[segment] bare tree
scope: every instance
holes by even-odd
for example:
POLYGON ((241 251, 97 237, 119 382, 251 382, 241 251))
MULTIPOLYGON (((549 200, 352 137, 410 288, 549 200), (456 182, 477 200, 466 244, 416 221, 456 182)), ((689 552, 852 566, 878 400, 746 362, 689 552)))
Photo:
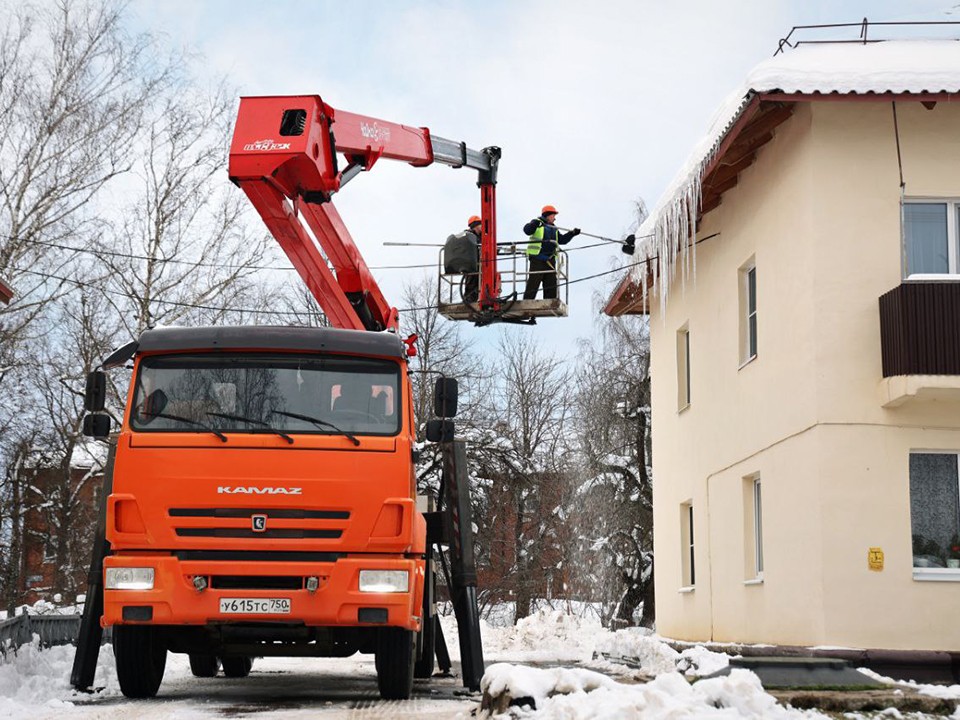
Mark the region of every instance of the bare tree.
POLYGON ((101 446, 90 444, 82 434, 84 410, 83 396, 86 375, 98 366, 111 349, 119 328, 119 320, 93 290, 86 290, 69 297, 58 305, 54 319, 56 330, 48 335, 41 348, 36 366, 45 370, 36 376, 46 471, 43 485, 35 490, 47 534, 45 541, 52 550, 50 554, 54 559, 53 585, 60 591, 75 591, 72 582, 81 566, 88 560, 92 535, 87 531, 93 514, 89 484, 100 478, 106 451, 90 451, 101 446), (83 469, 78 478, 77 455, 84 455, 83 469))
POLYGON ((127 332, 134 336, 158 323, 173 324, 201 318, 208 323, 222 320, 232 308, 248 306, 257 293, 254 277, 267 256, 267 235, 250 231, 245 197, 226 181, 224 166, 234 101, 222 86, 209 95, 183 84, 150 111, 140 154, 133 173, 138 183, 137 200, 126 208, 113 233, 115 241, 109 251, 101 253, 101 261, 110 271, 110 282, 128 310, 123 319, 127 332))
POLYGON ((417 355, 411 359, 411 378, 414 390, 414 411, 418 423, 417 436, 422 443, 425 422, 432 417, 434 380, 441 375, 457 378, 465 390, 460 408, 459 419, 461 423, 469 423, 471 414, 477 403, 474 393, 468 391, 481 375, 482 362, 472 342, 464 339, 461 333, 462 324, 443 318, 432 304, 435 296, 435 279, 423 273, 420 277, 403 284, 402 303, 411 309, 402 312, 400 319, 404 334, 417 334, 417 355))
POLYGON ((522 332, 503 332, 497 354, 499 371, 486 395, 490 402, 485 426, 474 438, 472 454, 477 464, 475 475, 487 485, 478 536, 481 545, 488 549, 485 557, 491 568, 489 575, 496 584, 512 593, 515 603, 515 619, 527 617, 535 599, 548 593, 554 578, 561 579, 566 552, 565 509, 569 495, 569 443, 571 430, 566 423, 569 416, 569 371, 559 358, 543 352, 531 336, 522 332))
POLYGON ((55 570, 57 591, 67 590, 75 563, 88 539, 89 484, 96 478, 96 464, 77 476, 74 460, 80 447, 83 377, 117 344, 155 322, 208 322, 260 313, 272 305, 274 288, 254 277, 266 246, 266 234, 249 232, 242 194, 227 184, 224 170, 232 101, 224 88, 202 89, 189 77, 187 61, 179 55, 166 56, 150 37, 126 33, 123 1, 58 0, 42 6, 0 7, 0 273, 12 280, 18 291, 16 302, 0 310, 0 372, 6 401, 0 406, 0 594, 7 605, 21 598, 26 543, 32 539, 23 519, 30 513, 41 515, 55 570), (136 195, 117 216, 117 197, 136 195))
POLYGON ((578 567, 583 570, 576 579, 580 592, 604 603, 603 620, 612 625, 632 625, 638 609, 642 607, 641 625, 652 626, 654 617, 652 523, 652 488, 650 464, 649 402, 649 336, 645 318, 625 317, 605 321, 597 344, 587 341, 582 343, 576 382, 576 416, 580 434, 580 452, 587 481, 577 490, 579 511, 574 518, 581 538, 578 567))
POLYGON ((49 255, 54 246, 88 234, 97 223, 90 206, 99 191, 110 181, 130 168, 134 160, 128 150, 141 128, 143 107, 168 81, 171 67, 157 62, 158 53, 149 36, 127 37, 122 24, 123 5, 118 2, 82 2, 78 0, 59 0, 51 6, 23 5, 0 18, 3 30, 0 36, 0 273, 15 279, 20 270, 49 255), (46 31, 46 38, 37 38, 37 20, 46 31))

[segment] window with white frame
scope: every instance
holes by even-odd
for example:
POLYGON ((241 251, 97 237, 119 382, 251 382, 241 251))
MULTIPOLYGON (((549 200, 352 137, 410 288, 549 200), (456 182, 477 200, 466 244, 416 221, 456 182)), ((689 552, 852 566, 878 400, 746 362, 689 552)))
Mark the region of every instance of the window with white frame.
POLYGON ((744 521, 744 565, 745 579, 751 580, 763 578, 764 559, 763 554, 762 486, 759 474, 743 477, 744 521))
POLYGON ((694 521, 693 505, 691 501, 680 505, 681 544, 682 550, 681 568, 682 572, 682 586, 687 587, 694 587, 696 579, 695 566, 694 521))
POLYGON ((678 410, 682 410, 689 406, 691 401, 690 343, 690 335, 688 326, 684 325, 677 333, 677 369, 678 391, 678 410))
POLYGON ((916 451, 910 453, 909 466, 909 478, 913 568, 949 568, 960 569, 960 465, 957 452, 926 452, 916 451))
POLYGON ((757 302, 756 269, 755 261, 752 257, 739 271, 740 345, 740 362, 741 366, 749 362, 757 356, 757 302))
POLYGON ((904 274, 906 278, 929 275, 960 275, 960 253, 958 249, 958 227, 960 223, 960 200, 918 200, 905 201, 903 209, 904 258, 905 262, 904 274))

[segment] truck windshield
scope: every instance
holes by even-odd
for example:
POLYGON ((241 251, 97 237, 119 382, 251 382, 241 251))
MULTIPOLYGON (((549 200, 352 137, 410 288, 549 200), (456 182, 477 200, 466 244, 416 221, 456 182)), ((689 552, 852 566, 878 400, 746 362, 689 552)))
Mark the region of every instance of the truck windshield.
POLYGON ((134 430, 146 432, 275 432, 311 434, 395 435, 400 431, 399 365, 392 361, 354 357, 282 354, 219 353, 208 354, 155 356, 143 358, 139 365, 130 423, 134 430))

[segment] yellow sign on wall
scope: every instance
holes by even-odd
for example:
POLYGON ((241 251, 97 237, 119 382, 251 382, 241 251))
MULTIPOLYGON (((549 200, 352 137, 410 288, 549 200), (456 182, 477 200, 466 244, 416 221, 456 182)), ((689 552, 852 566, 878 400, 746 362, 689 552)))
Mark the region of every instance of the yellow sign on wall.
POLYGON ((868 566, 871 571, 882 571, 884 568, 884 554, 882 548, 876 547, 871 547, 868 551, 868 566))

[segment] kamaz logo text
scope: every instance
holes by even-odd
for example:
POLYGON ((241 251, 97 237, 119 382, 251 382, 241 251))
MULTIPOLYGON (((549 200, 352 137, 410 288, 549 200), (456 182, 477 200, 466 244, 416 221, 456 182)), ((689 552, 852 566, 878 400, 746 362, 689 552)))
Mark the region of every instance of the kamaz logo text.
POLYGON ((268 487, 246 486, 218 486, 217 493, 222 494, 273 495, 302 495, 302 488, 296 487, 268 487))
POLYGON ((262 151, 289 150, 291 147, 291 143, 278 143, 271 139, 264 139, 248 144, 243 147, 244 151, 262 151))
POLYGON ((386 142, 390 140, 391 132, 389 128, 380 126, 377 122, 371 123, 360 122, 360 130, 363 137, 379 142, 386 142))

